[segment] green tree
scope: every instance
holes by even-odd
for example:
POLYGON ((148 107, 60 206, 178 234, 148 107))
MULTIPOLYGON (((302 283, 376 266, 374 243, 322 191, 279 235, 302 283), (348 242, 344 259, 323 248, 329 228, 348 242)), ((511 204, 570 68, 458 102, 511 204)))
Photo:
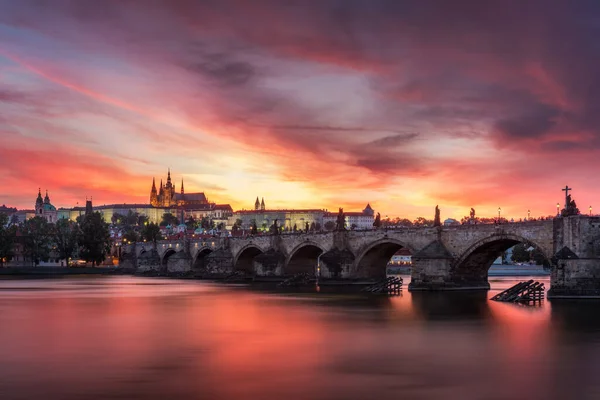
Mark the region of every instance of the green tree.
POLYGON ((129 210, 127 214, 124 218, 124 225, 128 226, 132 226, 137 225, 139 217, 138 213, 131 210, 129 210))
POLYGON ((9 221, 9 225, 11 226, 15 226, 19 224, 19 218, 17 214, 14 214, 10 217, 9 221))
POLYGON ((138 215, 137 225, 140 226, 145 226, 148 222, 149 224, 149 218, 145 215, 138 215))
POLYGON ((119 225, 123 224, 125 220, 125 216, 119 213, 114 213, 111 218, 111 221, 113 225, 119 225))
POLYGON ((433 220, 429 220, 423 217, 419 217, 413 222, 413 226, 418 227, 429 226, 433 226, 434 222, 433 220))
POLYGON ((381 220, 381 216, 379 212, 378 212, 375 218, 373 225, 376 229, 380 227, 381 227, 382 223, 381 220))
POLYGON ((329 221, 324 224, 324 228, 329 231, 331 231, 335 229, 336 227, 336 223, 333 221, 329 221))
POLYGON ((59 219, 54 227, 54 241, 61 260, 65 260, 67 266, 69 265, 69 261, 73 256, 78 245, 80 230, 79 232, 79 227, 75 222, 64 219, 59 219))
POLYGON ((548 267, 550 266, 549 262, 540 250, 536 248, 534 248, 531 252, 531 258, 535 261, 536 265, 543 265, 544 267, 548 267))
POLYGON ((103 221, 102 215, 98 212, 85 215, 82 219, 81 226, 81 234, 79 237, 79 244, 81 248, 80 254, 83 259, 88 262, 92 262, 92 265, 98 265, 105 260, 106 256, 110 253, 111 242, 108 224, 103 221))
POLYGON ((235 222, 232 227, 232 233, 235 233, 242 229, 243 220, 242 222, 242 220, 238 218, 235 222))
POLYGON ((191 216, 190 216, 186 222, 186 227, 193 230, 197 229, 199 225, 198 221, 195 219, 193 215, 191 216))
POLYGON ((530 259, 530 254, 527 250, 528 246, 527 246, 523 243, 519 243, 513 247, 513 250, 511 258, 512 261, 517 263, 522 262, 528 262, 530 259))
POLYGON ((162 235, 161 234, 159 225, 156 224, 152 222, 144 226, 142 233, 142 237, 149 242, 156 244, 158 240, 162 239, 162 235))
POLYGON ((128 228, 122 236, 125 241, 134 243, 138 241, 139 239, 139 237, 138 232, 137 232, 133 229, 131 227, 129 228, 128 228))
POLYGON ((34 217, 24 222, 23 226, 24 246, 24 253, 32 262, 35 267, 42 261, 48 261, 51 249, 53 236, 52 228, 48 223, 45 218, 39 217, 34 217))
POLYGON ((10 261, 14 255, 13 252, 16 234, 16 226, 11 224, 11 226, 7 226, 9 219, 7 215, 3 213, 0 213, 0 267, 3 267, 4 263, 10 261))
POLYGON ((174 215, 170 213, 165 213, 162 218, 160 225, 161 226, 168 226, 166 225, 176 226, 178 223, 178 218, 174 215))
POLYGON ((200 225, 203 229, 208 230, 212 229, 213 225, 212 221, 207 217, 205 216, 204 218, 203 216, 200 222, 200 225))

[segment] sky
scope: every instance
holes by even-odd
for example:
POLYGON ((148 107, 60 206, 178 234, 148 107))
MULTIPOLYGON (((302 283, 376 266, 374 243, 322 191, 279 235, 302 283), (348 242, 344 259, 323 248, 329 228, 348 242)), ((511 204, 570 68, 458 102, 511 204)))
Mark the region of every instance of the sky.
POLYGON ((600 212, 600 185, 596 184, 600 163, 600 5, 595 1, 483 1, 321 0, 317 1, 171 0, 0 0, 0 204, 32 209, 39 188, 48 189, 54 206, 71 207, 91 196, 96 204, 148 202, 152 178, 165 179, 169 167, 178 190, 182 178, 187 192, 204 191, 211 202, 230 203, 234 209, 252 208, 257 196, 265 198, 267 208, 315 208, 361 210, 368 202, 383 216, 432 217, 438 204, 443 218, 466 216, 472 206, 479 216, 495 216, 499 206, 504 217, 519 218, 554 214, 557 202, 564 203, 562 188, 568 183, 580 209, 587 214, 590 205, 600 212))

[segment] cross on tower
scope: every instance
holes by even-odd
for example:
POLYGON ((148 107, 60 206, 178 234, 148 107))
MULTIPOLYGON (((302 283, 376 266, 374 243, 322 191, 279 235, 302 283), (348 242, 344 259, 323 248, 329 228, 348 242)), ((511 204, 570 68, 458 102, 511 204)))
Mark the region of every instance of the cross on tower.
POLYGON ((562 191, 565 191, 565 210, 567 209, 569 205, 568 202, 568 192, 573 189, 571 188, 569 188, 567 184, 565 187, 565 188, 562 189, 562 191))

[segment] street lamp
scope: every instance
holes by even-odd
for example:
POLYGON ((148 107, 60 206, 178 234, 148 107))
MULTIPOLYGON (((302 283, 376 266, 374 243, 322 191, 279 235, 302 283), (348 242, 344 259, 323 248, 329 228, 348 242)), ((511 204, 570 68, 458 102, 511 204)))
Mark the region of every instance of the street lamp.
POLYGON ((498 211, 498 220, 500 220, 501 213, 501 209, 499 206, 498 211))
POLYGON ((557 216, 560 215, 560 210, 559 212, 560 206, 561 205, 557 202, 556 206, 557 210, 557 216))
POLYGON ((589 215, 592 216, 592 207, 590 204, 589 209, 589 215))
POLYGON ((529 221, 530 217, 530 210, 527 211, 528 217, 527 217, 529 221))

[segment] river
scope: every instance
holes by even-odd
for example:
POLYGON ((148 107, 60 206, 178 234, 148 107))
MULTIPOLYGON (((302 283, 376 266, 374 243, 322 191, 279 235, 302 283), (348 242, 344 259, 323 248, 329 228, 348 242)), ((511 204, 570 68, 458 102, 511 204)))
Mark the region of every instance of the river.
POLYGON ((289 294, 198 281, 106 276, 85 276, 54 279, 9 279, 0 281, 0 399, 255 399, 259 400, 370 399, 600 399, 600 322, 597 302, 546 302, 534 307, 487 301, 495 292, 517 282, 509 278, 491 278, 491 293, 408 293, 392 298, 374 298, 356 294, 317 293, 289 294))

